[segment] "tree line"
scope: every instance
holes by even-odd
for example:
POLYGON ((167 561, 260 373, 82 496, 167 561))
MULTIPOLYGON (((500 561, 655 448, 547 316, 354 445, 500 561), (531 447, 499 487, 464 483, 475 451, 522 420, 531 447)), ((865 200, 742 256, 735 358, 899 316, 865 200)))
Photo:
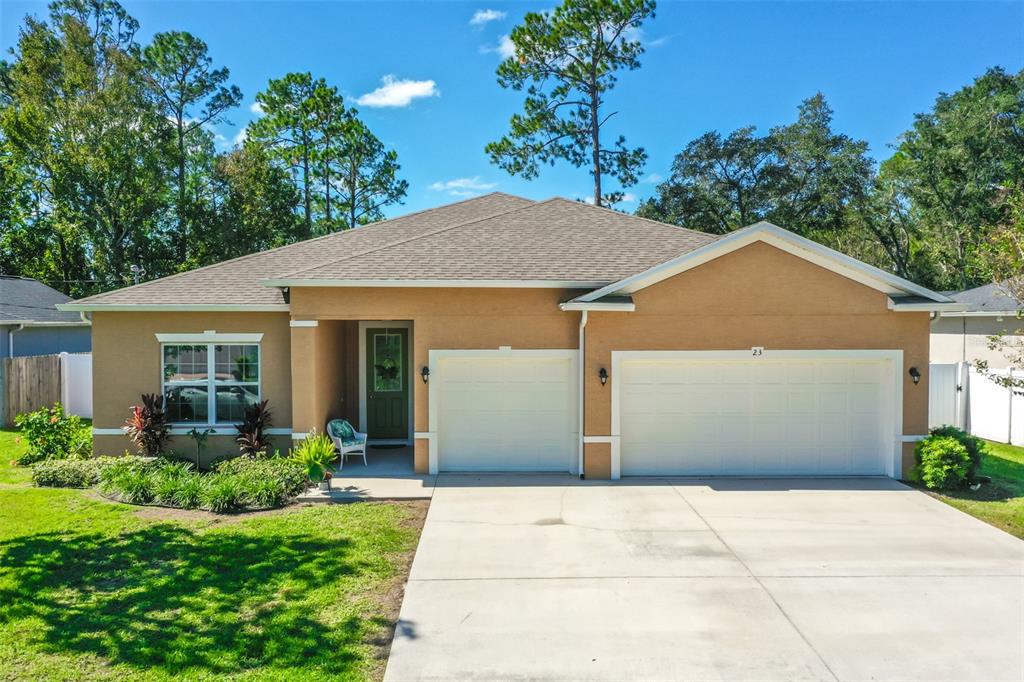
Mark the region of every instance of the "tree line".
MULTIPOLYGON (((381 219, 383 207, 402 201, 407 191, 395 152, 385 148, 331 84, 306 72, 273 79, 254 99, 262 115, 246 128, 244 145, 218 152, 212 125, 223 124, 243 99, 227 68, 214 66, 201 39, 179 31, 157 34, 145 48, 135 42, 138 23, 114 0, 57 0, 45 22, 27 16, 10 62, 0 62, 0 271, 34 276, 77 296, 127 283, 129 265, 142 265, 148 279, 381 219)), ((835 130, 832 111, 822 93, 813 94, 799 105, 794 121, 762 132, 750 125, 731 132, 709 131, 686 144, 675 156, 669 175, 637 209, 639 215, 719 235, 764 219, 936 290, 961 289, 992 281, 1019 281, 1024 263, 1024 73, 992 68, 953 94, 939 94, 931 110, 920 114, 881 164, 869 156, 867 143, 835 130)), ((497 68, 498 86, 524 93, 521 109, 510 117, 507 131, 483 150, 495 165, 513 175, 536 179, 544 166, 564 162, 590 173, 593 204, 615 207, 640 180, 649 156, 643 147, 628 145, 610 96, 621 76, 642 66, 644 24, 656 17, 654 0, 565 0, 550 11, 528 13, 508 36, 514 50, 497 68)))
MULTIPOLYGON (((686 144, 675 156, 670 175, 636 211, 641 216, 719 235, 764 219, 936 290, 955 290, 995 281, 1007 282, 1012 292, 1024 269, 1024 75, 993 67, 956 93, 939 95, 931 111, 916 115, 912 128, 901 136, 890 157, 879 164, 868 155, 868 144, 833 129, 833 112, 820 92, 800 103, 794 122, 760 133, 751 125, 731 132, 709 131, 686 144)), ((594 180, 591 203, 613 207, 640 178, 648 156, 643 147, 628 147, 624 136, 609 132, 617 112, 608 100, 620 74, 640 68, 644 49, 642 25, 656 14, 654 0, 566 0, 552 11, 531 13, 509 34, 516 51, 498 67, 498 85, 525 93, 521 112, 512 116, 507 134, 485 148, 492 161, 510 173, 530 179, 539 176, 540 166, 561 161, 587 170, 594 180)), ((651 93, 647 106, 656 106, 660 93, 651 93)))
POLYGON ((244 95, 231 81, 229 68, 214 65, 204 41, 181 30, 156 34, 150 44, 141 47, 135 39, 140 25, 114 0, 60 0, 51 4, 46 20, 26 16, 10 60, 0 62, 0 273, 32 276, 77 297, 130 283, 132 265, 144 269, 147 280, 380 219, 384 206, 401 201, 407 192, 395 151, 386 149, 332 85, 307 73, 290 73, 273 80, 254 98, 262 115, 245 129, 240 145, 219 151, 214 126, 225 123, 244 95))

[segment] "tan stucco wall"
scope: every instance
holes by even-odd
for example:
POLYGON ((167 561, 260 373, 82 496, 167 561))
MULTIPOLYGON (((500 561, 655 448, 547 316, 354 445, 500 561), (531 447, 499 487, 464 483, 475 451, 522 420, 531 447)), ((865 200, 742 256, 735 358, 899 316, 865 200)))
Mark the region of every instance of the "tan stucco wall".
POLYGON ((998 317, 994 316, 964 317, 942 316, 931 323, 930 352, 930 361, 934 363, 949 363, 964 362, 975 364, 977 360, 987 361, 992 369, 1003 369, 1010 366, 1010 361, 1005 352, 988 348, 990 336, 1003 335, 1006 342, 1012 347, 1024 342, 1024 320, 1020 320, 1013 316, 998 317))
MULTIPOLYGON (((261 389, 263 398, 270 400, 274 428, 290 428, 292 412, 289 317, 287 313, 179 312, 98 312, 93 315, 93 424, 95 428, 121 428, 128 416, 131 406, 138 404, 143 393, 161 393, 162 377, 160 345, 156 338, 156 333, 200 333, 209 330, 225 333, 264 333, 261 345, 261 389)), ((94 452, 101 454, 120 454, 131 447, 125 436, 97 436, 94 440, 94 452)), ((208 447, 209 456, 238 452, 233 436, 210 436, 208 447)), ((193 441, 185 436, 175 438, 170 447, 181 453, 194 453, 193 441)), ((275 445, 287 448, 288 440, 275 439, 275 445)))
POLYGON ((314 431, 323 432, 328 421, 337 418, 344 418, 355 424, 358 416, 358 359, 354 365, 349 359, 358 354, 358 346, 353 346, 354 338, 349 329, 357 324, 339 320, 318 320, 316 327, 291 327, 291 367, 293 403, 292 427, 295 432, 304 433, 314 431))
MULTIPOLYGON (((496 349, 503 344, 517 349, 568 349, 578 347, 578 315, 561 312, 557 305, 566 295, 559 290, 541 289, 319 288, 293 288, 291 295, 292 316, 297 319, 328 319, 413 321, 413 354, 411 374, 418 378, 420 368, 428 363, 429 349, 496 349)), ((412 381, 414 406, 414 431, 428 431, 427 385, 418 380, 412 381)))
POLYGON ((586 443, 584 446, 584 466, 585 478, 589 480, 607 480, 611 478, 612 467, 611 464, 611 447, 610 443, 586 443))
MULTIPOLYGON (((637 311, 630 313, 590 312, 586 335, 586 390, 585 435, 610 436, 613 375, 603 388, 596 377, 601 366, 611 371, 611 350, 745 350, 759 345, 769 349, 903 349, 905 369, 916 365, 923 375, 916 387, 904 372, 903 434, 914 435, 927 433, 928 363, 928 313, 898 313, 888 310, 886 295, 764 243, 756 243, 640 291, 633 296, 637 311)), ((913 464, 904 456, 904 472, 913 464)))

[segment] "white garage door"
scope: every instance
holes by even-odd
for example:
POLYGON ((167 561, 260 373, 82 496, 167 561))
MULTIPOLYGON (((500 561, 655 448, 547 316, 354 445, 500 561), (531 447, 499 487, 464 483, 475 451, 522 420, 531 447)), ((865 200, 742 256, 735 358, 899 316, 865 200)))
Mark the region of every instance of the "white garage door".
POLYGON ((890 360, 841 358, 817 359, 751 357, 740 359, 624 359, 620 366, 620 466, 622 475, 884 475, 893 451, 892 367, 890 360))
POLYGON ((577 457, 577 421, 575 379, 575 351, 548 356, 531 353, 480 353, 469 356, 446 357, 439 362, 431 381, 439 380, 434 398, 438 401, 439 467, 441 471, 570 471, 577 457))

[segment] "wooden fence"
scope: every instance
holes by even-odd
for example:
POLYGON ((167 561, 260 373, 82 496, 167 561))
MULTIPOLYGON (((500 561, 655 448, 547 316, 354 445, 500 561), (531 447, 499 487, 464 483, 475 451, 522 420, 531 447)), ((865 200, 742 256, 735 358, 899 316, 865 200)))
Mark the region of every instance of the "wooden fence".
POLYGON ((4 391, 3 401, 4 413, 0 417, 5 425, 13 425, 15 417, 19 414, 35 410, 45 406, 50 406, 61 400, 61 355, 43 355, 11 358, 3 359, 2 385, 0 389, 4 391))

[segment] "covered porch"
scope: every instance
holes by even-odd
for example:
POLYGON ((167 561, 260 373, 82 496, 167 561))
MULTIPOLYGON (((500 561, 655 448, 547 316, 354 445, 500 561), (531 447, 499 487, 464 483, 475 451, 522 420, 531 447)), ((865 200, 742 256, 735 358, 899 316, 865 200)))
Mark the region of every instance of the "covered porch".
POLYGON ((364 459, 361 454, 350 454, 335 466, 334 482, 339 487, 345 479, 399 478, 416 476, 417 467, 413 426, 413 399, 416 377, 412 363, 413 322, 402 320, 291 319, 292 421, 294 442, 300 441, 313 432, 325 433, 328 422, 338 419, 346 420, 353 429, 368 436, 364 459))

